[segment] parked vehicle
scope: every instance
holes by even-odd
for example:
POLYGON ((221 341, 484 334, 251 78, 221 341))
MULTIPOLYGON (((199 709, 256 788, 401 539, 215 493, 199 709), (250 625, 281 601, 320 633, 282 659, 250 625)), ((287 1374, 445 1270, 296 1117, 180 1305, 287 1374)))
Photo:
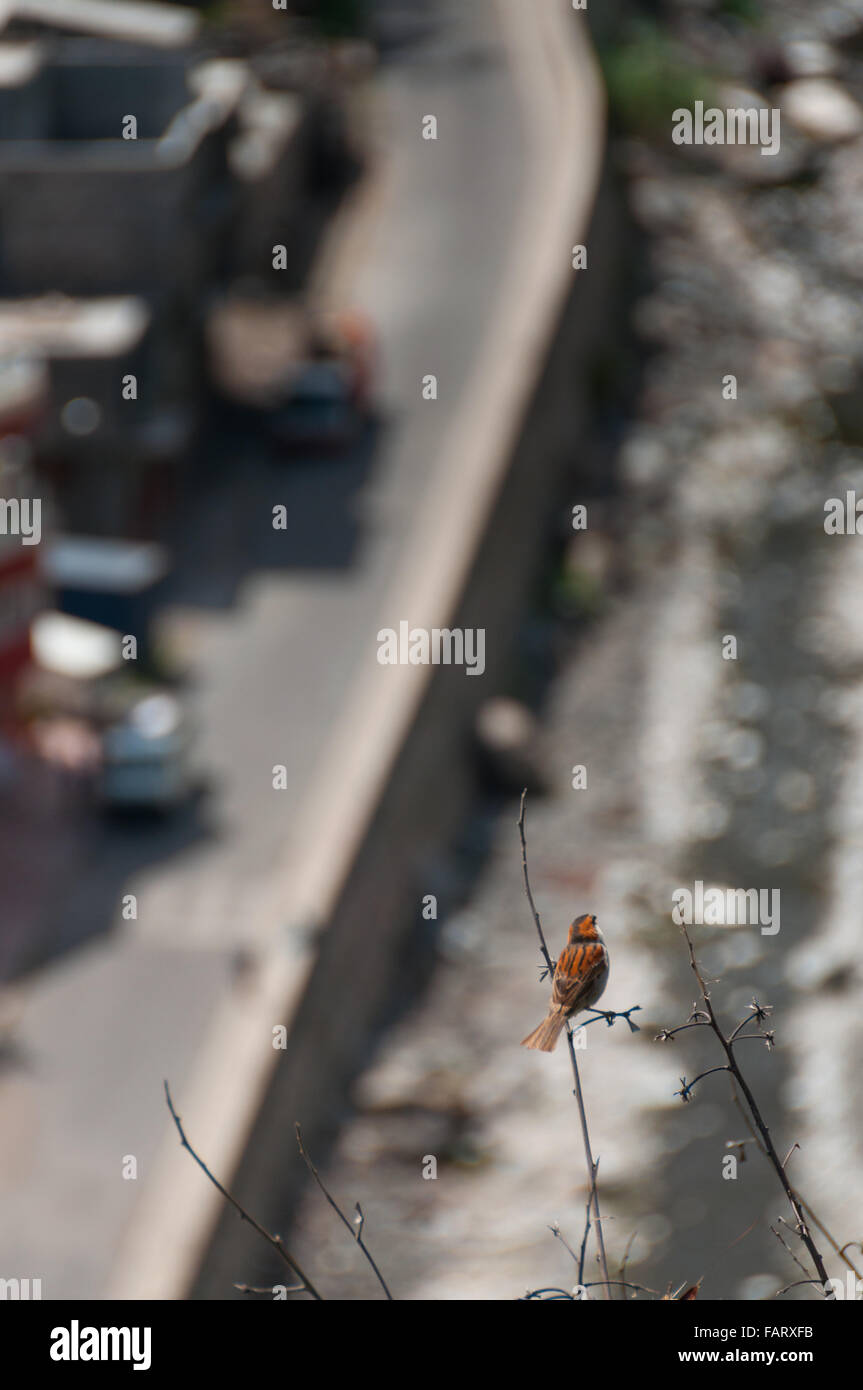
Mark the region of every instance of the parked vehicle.
POLYGON ((271 432, 278 443, 290 449, 347 449, 356 441, 362 431, 363 417, 357 406, 351 371, 346 363, 335 358, 324 358, 297 364, 286 392, 286 402, 274 411, 270 421, 271 432))
POLYGON ((369 414, 372 346, 368 325, 357 316, 344 314, 309 324, 304 351, 292 365, 280 391, 281 398, 271 414, 270 427, 275 441, 290 451, 305 450, 341 451, 350 448, 362 436, 369 414))
POLYGON ((108 727, 103 733, 102 764, 99 781, 99 800, 106 810, 145 809, 167 812, 185 802, 193 791, 190 757, 191 738, 188 721, 177 698, 169 694, 148 695, 132 706, 127 715, 108 727))
POLYGON ((374 375, 374 347, 372 330, 365 317, 354 312, 319 312, 297 302, 260 301, 231 295, 213 307, 206 324, 211 377, 224 399, 253 412, 281 451, 338 452, 351 447, 361 436, 369 417, 374 375))
POLYGON ((42 578, 55 595, 56 605, 60 612, 137 637, 139 663, 145 667, 152 657, 150 625, 151 616, 162 600, 171 573, 171 555, 162 545, 121 539, 73 535, 56 535, 40 549, 39 561, 42 578))

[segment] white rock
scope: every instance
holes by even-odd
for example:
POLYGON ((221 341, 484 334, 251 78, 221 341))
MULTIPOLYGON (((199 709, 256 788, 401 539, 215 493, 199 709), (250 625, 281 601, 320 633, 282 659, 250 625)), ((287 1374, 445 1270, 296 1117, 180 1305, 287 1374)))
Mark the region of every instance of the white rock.
POLYGON ((816 140, 824 142, 834 142, 852 138, 863 132, 863 109, 835 82, 820 78, 803 78, 787 84, 780 98, 782 113, 803 133, 816 140))

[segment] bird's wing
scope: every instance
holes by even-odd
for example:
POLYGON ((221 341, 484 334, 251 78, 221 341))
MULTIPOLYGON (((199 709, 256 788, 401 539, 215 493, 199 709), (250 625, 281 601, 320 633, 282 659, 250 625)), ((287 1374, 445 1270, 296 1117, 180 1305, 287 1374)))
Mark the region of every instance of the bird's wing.
POLYGON ((581 998, 590 997, 607 967, 607 959, 604 947, 599 943, 585 943, 565 950, 558 962, 553 982, 552 1003, 563 1005, 567 1009, 573 1009, 581 998))

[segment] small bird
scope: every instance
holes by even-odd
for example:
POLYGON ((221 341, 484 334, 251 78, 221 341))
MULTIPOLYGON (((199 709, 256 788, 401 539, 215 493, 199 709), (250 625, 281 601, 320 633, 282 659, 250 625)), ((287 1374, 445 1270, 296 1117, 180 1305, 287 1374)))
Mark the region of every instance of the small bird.
POLYGON ((594 915, 584 914, 575 919, 569 928, 568 939, 557 961, 554 972, 551 999, 547 1016, 521 1043, 528 1048, 548 1052, 553 1051, 566 1021, 578 1013, 593 1006, 605 989, 609 971, 609 958, 608 951, 594 915))

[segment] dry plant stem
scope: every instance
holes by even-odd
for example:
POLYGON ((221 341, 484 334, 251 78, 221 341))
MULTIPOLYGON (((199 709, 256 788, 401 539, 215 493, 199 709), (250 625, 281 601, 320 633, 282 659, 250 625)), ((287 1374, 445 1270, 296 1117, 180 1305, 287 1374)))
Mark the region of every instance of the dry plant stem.
POLYGON ((632 1245, 636 1234, 634 1230, 628 1239, 618 1273, 618 1280, 623 1281, 625 1278, 626 1271, 632 1245))
MULTIPOLYGON (((239 1291, 244 1293, 273 1295, 276 1286, 251 1286, 244 1284, 237 1284, 235 1283, 233 1287, 239 1291)), ((284 1288, 286 1293, 306 1292, 306 1285, 295 1285, 284 1288)))
POLYGON ((575 1084, 575 1091, 581 1124, 586 1163, 591 1179, 591 1188, 588 1203, 588 1211, 592 1200, 595 1219, 597 1242, 606 1300, 611 1300, 610 1285, 596 1180, 599 1162, 593 1159, 588 1127, 571 1027, 568 1023, 566 1033, 575 1084))
POLYGON ((595 1193, 598 1174, 599 1160, 597 1159, 594 1166, 593 1179, 586 1206, 585 1225, 580 1251, 578 1266, 579 1271, 578 1278, 579 1285, 584 1285, 584 1270, 588 1237, 591 1227, 591 1212, 595 1193))
MULTIPOLYGON (((857 1278, 863 1278, 863 1274, 845 1252, 850 1245, 860 1245, 860 1242, 847 1242, 841 1249, 836 1239, 807 1202, 797 1195, 802 1210, 822 1234, 838 1257, 848 1268, 852 1270, 857 1278)), ((733 1101, 740 1113, 760 1153, 766 1157, 766 1152, 760 1139, 753 1127, 751 1119, 741 1104, 737 1091, 732 1082, 733 1101)))
POLYGON ((556 1239, 562 1244, 576 1264, 578 1263, 578 1258, 572 1248, 564 1238, 558 1226, 555 1225, 549 1228, 556 1239))
MULTIPOLYGON (((567 1023, 566 1031, 575 1085, 574 1093, 577 1100, 581 1124, 590 1189, 596 1227, 600 1264, 603 1277, 602 1283, 607 1301, 611 1299, 610 1285, 598 1193, 596 1185, 596 1167, 593 1159, 579 1073, 570 1025, 567 1023)), ((521 843, 523 876, 526 894, 538 934, 541 950, 550 974, 553 979, 555 964, 548 951, 538 913, 533 898, 529 880, 525 831, 525 808, 526 788, 521 795, 518 825, 521 843)))
POLYGON ((792 1260, 804 1275, 808 1277, 808 1272, 803 1264, 782 1236, 781 1232, 776 1227, 771 1225, 770 1230, 777 1238, 792 1260))
POLYGON ((521 844, 523 877, 526 894, 539 938, 540 948, 551 976, 554 974, 555 964, 547 948, 539 916, 533 898, 529 880, 525 831, 525 812, 526 788, 521 795, 518 825, 521 844))
POLYGON ((798 1287, 805 1285, 819 1285, 820 1281, 816 1279, 797 1280, 779 1289, 774 1296, 777 1298, 792 1289, 798 1287))
POLYGON ((294 1122, 299 1151, 309 1170, 326 1199, 359 1246, 373 1271, 387 1299, 393 1301, 392 1295, 377 1265, 362 1238, 364 1218, 358 1203, 356 1208, 359 1218, 358 1224, 354 1226, 343 1213, 325 1186, 303 1144, 300 1123, 294 1122))
MULTIPOLYGON (((545 1293, 554 1296, 544 1301, 566 1300, 571 1301, 579 1301, 576 1295, 556 1287, 547 1287, 533 1290, 518 1301, 532 1301, 545 1293)), ((631 1289, 637 1292, 642 1292, 660 1298, 659 1291, 642 1285, 619 1279, 609 1281, 612 1286, 631 1289)), ((599 1286, 600 1281, 589 1281, 581 1286, 586 1289, 599 1286)))
POLYGON ((540 1298, 541 1294, 550 1296, 542 1301, 575 1301, 574 1296, 568 1291, 555 1287, 545 1287, 543 1288, 529 1291, 520 1301, 531 1301, 540 1298))
POLYGON ((323 1301, 323 1297, 287 1250, 280 1236, 272 1234, 260 1225, 216 1178, 191 1146, 185 1134, 181 1121, 174 1108, 167 1080, 163 1083, 168 1107, 179 1134, 182 1147, 188 1151, 194 1160, 217 1189, 235 1209, 243 1220, 249 1223, 256 1232, 275 1249, 279 1256, 292 1270, 301 1281, 303 1290, 309 1293, 314 1300, 323 1301))
MULTIPOLYGON (((632 1289, 638 1292, 643 1292, 652 1295, 657 1295, 658 1291, 645 1286, 627 1281, 619 1280, 613 1280, 609 1283, 614 1286, 625 1288, 632 1289)), ((589 1282, 584 1286, 588 1288, 597 1286, 589 1282)))
POLYGON ((795 1217, 796 1229, 807 1250, 822 1287, 827 1287, 828 1277, 821 1255, 814 1242, 803 1215, 802 1204, 790 1185, 783 1165, 775 1149, 768 1129, 762 1117, 754 1096, 740 1070, 733 1049, 733 1042, 726 1037, 717 1019, 708 990, 696 960, 693 945, 685 926, 681 927, 689 952, 690 964, 697 981, 708 1017, 708 1023, 718 1040, 727 1058, 728 1063, 727 1070, 731 1072, 745 1099, 762 1140, 766 1155, 775 1170, 795 1217))

